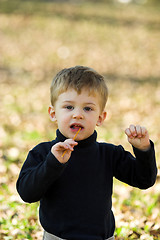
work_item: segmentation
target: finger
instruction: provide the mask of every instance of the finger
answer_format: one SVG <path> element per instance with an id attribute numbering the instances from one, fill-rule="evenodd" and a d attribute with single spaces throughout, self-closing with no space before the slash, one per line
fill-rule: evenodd
<path id="1" fill-rule="evenodd" d="M 74 146 L 78 144 L 77 142 L 72 139 L 68 139 L 63 142 L 66 143 L 72 146 Z"/>
<path id="2" fill-rule="evenodd" d="M 131 136 L 131 132 L 129 128 L 128 127 L 125 131 L 125 133 L 129 138 Z"/>
<path id="3" fill-rule="evenodd" d="M 57 145 L 56 149 L 59 151 L 67 150 L 71 150 L 71 152 L 73 148 L 72 147 L 70 144 L 63 142 L 62 142 L 58 144 Z"/>
<path id="4" fill-rule="evenodd" d="M 143 136 L 145 136 L 148 132 L 146 128 L 145 127 L 141 127 L 142 135 Z"/>
<path id="5" fill-rule="evenodd" d="M 68 143 L 64 143 L 64 148 L 67 150 L 73 151 L 73 145 Z"/>
<path id="6" fill-rule="evenodd" d="M 135 125 L 130 125 L 129 128 L 132 136 L 135 137 L 137 136 L 136 128 Z"/>
<path id="7" fill-rule="evenodd" d="M 135 129 L 136 131 L 136 133 L 138 137 L 142 137 L 142 129 L 140 125 L 136 125 Z"/>

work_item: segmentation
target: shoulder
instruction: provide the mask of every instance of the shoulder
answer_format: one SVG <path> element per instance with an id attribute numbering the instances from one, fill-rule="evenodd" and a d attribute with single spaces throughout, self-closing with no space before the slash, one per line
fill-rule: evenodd
<path id="1" fill-rule="evenodd" d="M 42 142 L 38 144 L 32 149 L 31 148 L 30 152 L 39 153 L 44 153 L 44 154 L 49 152 L 51 148 L 55 143 L 55 140 L 51 140 L 53 141 L 43 142 Z"/>
<path id="2" fill-rule="evenodd" d="M 117 150 L 115 149 L 124 148 L 120 145 L 115 145 L 111 143 L 101 142 L 97 142 L 100 148 L 102 148 L 110 150 Z"/>
<path id="3" fill-rule="evenodd" d="M 47 155 L 48 155 L 50 151 L 53 144 L 55 144 L 55 140 L 52 141 L 44 142 L 42 142 L 40 143 L 30 150 L 28 153 L 26 161 L 29 162 L 27 161 L 32 162 L 40 162 L 45 160 Z"/>
<path id="4" fill-rule="evenodd" d="M 113 157 L 113 154 L 118 155 L 125 151 L 122 145 L 115 145 L 111 143 L 102 142 L 98 142 L 99 147 L 100 151 L 106 152 L 108 156 L 110 153 Z"/>

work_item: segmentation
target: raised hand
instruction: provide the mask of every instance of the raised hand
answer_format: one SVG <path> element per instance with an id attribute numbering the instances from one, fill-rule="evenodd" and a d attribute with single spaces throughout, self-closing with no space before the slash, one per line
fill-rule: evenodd
<path id="1" fill-rule="evenodd" d="M 150 147 L 149 135 L 147 130 L 146 128 L 139 125 L 130 125 L 129 128 L 126 129 L 125 132 L 128 138 L 129 143 L 133 145 L 134 147 L 144 151 L 149 149 Z"/>

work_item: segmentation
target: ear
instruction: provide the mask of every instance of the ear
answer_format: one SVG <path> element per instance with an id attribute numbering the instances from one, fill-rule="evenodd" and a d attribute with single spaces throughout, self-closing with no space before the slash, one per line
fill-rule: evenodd
<path id="1" fill-rule="evenodd" d="M 107 115 L 107 113 L 108 112 L 104 111 L 101 113 L 101 116 L 100 114 L 97 122 L 96 125 L 97 126 L 103 125 L 102 124 L 104 121 Z"/>
<path id="2" fill-rule="evenodd" d="M 51 104 L 48 109 L 48 111 L 51 121 L 56 121 L 55 110 L 53 106 Z"/>

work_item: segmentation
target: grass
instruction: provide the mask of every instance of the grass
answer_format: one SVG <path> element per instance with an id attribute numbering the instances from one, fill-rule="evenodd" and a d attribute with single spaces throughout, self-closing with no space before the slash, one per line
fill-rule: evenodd
<path id="1" fill-rule="evenodd" d="M 157 160 L 160 156 L 160 151 L 158 146 L 160 136 L 159 119 L 160 89 L 160 63 L 159 46 L 160 34 L 159 27 L 160 19 L 158 6 L 130 4 L 132 5 L 108 4 L 104 1 L 93 2 L 89 1 L 71 2 L 63 1 L 59 3 L 55 1 L 22 1 L 18 0 L 12 1 L 2 0 L 0 4 L 0 28 L 1 32 L 0 57 L 0 101 L 1 105 L 0 110 L 0 175 L 0 239 L 41 239 L 42 231 L 38 221 L 38 203 L 32 204 L 23 203 L 16 192 L 15 184 L 21 166 L 29 150 L 39 142 L 55 138 L 55 128 L 50 121 L 47 115 L 47 108 L 49 104 L 49 88 L 52 77 L 59 69 L 75 65 L 87 65 L 94 68 L 105 76 L 109 89 L 110 94 L 107 106 L 108 117 L 103 127 L 98 129 L 99 140 L 121 144 L 128 150 L 132 150 L 125 137 L 124 130 L 130 123 L 140 123 L 148 128 L 151 138 L 155 143 Z M 134 189 L 115 180 L 114 183 L 113 208 L 116 218 L 116 240 L 133 239 L 160 239 L 160 194 L 159 190 L 160 184 L 158 176 L 155 186 L 145 191 Z"/>

